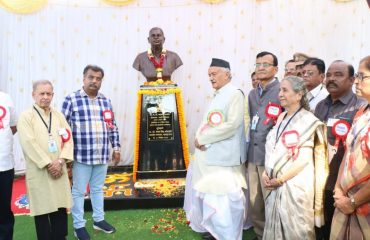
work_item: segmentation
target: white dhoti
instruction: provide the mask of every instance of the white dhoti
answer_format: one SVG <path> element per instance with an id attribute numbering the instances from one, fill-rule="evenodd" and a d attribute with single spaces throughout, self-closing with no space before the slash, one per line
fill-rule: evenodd
<path id="1" fill-rule="evenodd" d="M 204 152 L 196 150 L 195 155 L 195 160 L 191 160 L 186 179 L 186 185 L 184 207 L 187 218 L 190 222 L 190 227 L 197 232 L 209 232 L 216 238 L 220 240 L 241 240 L 242 236 L 243 226 L 246 218 L 246 203 L 245 192 L 242 190 L 247 188 L 245 176 L 245 169 L 244 165 L 230 167 L 210 166 L 205 164 L 204 156 Z"/>

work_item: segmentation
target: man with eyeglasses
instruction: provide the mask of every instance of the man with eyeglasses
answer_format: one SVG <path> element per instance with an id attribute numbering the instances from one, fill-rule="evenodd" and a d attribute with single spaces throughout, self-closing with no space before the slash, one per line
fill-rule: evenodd
<path id="1" fill-rule="evenodd" d="M 297 76 L 297 72 L 296 65 L 297 67 L 297 62 L 296 62 L 292 59 L 290 60 L 288 60 L 285 65 L 285 70 L 284 77 L 291 76 Z"/>
<path id="2" fill-rule="evenodd" d="M 311 57 L 306 54 L 297 52 L 293 54 L 293 59 L 295 63 L 296 76 L 302 77 L 303 65 L 304 61 Z"/>
<path id="3" fill-rule="evenodd" d="M 274 125 L 273 121 L 269 121 L 268 117 L 265 114 L 265 109 L 267 105 L 272 103 L 279 104 L 278 94 L 280 85 L 278 80 L 275 76 L 278 71 L 278 61 L 276 56 L 269 52 L 259 52 L 256 57 L 255 71 L 260 82 L 257 87 L 250 92 L 248 97 L 249 107 L 250 127 L 250 140 L 247 160 L 248 162 L 249 189 L 250 193 L 250 200 L 253 226 L 258 239 L 262 239 L 265 221 L 264 202 L 267 192 L 263 186 L 262 179 L 262 174 L 264 170 L 265 158 L 265 149 L 266 137 L 268 133 Z"/>
<path id="4" fill-rule="evenodd" d="M 302 76 L 305 82 L 308 91 L 309 91 L 307 95 L 311 111 L 315 112 L 316 105 L 322 100 L 328 96 L 328 92 L 323 84 L 325 77 L 325 65 L 324 61 L 318 58 L 308 58 L 303 64 L 303 69 Z"/>
<path id="5" fill-rule="evenodd" d="M 337 138 L 333 132 L 333 128 L 341 122 L 350 126 L 356 113 L 362 106 L 366 105 L 366 101 L 353 93 L 352 88 L 355 79 L 354 76 L 354 69 L 352 65 L 341 60 L 335 60 L 329 67 L 326 73 L 326 87 L 329 93 L 329 95 L 323 100 L 318 103 L 315 110 L 315 116 L 325 123 L 327 126 L 328 150 L 329 154 L 329 175 L 326 183 L 325 190 L 324 205 L 325 225 L 320 228 L 316 228 L 316 239 L 329 239 L 330 235 L 331 224 L 335 208 L 334 205 L 333 191 L 338 175 L 340 165 L 345 151 L 344 146 L 345 142 L 343 140 L 337 144 L 336 143 Z"/>

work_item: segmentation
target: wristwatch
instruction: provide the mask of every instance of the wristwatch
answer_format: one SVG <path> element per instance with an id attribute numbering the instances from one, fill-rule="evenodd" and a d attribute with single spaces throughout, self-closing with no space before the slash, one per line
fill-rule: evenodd
<path id="1" fill-rule="evenodd" d="M 353 195 L 352 197 L 351 195 L 350 200 L 351 205 L 355 210 L 356 208 L 356 203 Z"/>
<path id="2" fill-rule="evenodd" d="M 58 159 L 59 164 L 62 166 L 63 166 L 63 162 L 64 163 L 61 159 Z"/>

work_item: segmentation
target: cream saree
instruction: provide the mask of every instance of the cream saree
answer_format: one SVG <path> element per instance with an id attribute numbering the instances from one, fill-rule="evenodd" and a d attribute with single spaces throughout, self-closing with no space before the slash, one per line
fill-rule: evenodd
<path id="1" fill-rule="evenodd" d="M 271 191 L 265 201 L 266 221 L 263 239 L 315 239 L 315 235 L 314 226 L 320 226 L 324 224 L 323 209 L 323 192 L 328 172 L 327 150 L 326 131 L 323 123 L 318 120 L 311 112 L 302 109 L 291 119 L 283 119 L 283 113 L 276 125 L 270 132 L 267 137 L 266 146 L 266 157 L 265 166 L 267 174 L 272 178 L 277 178 L 283 176 L 290 169 L 298 164 L 305 166 L 295 176 L 288 180 L 281 186 Z M 299 135 L 299 141 L 298 146 L 295 152 L 295 158 L 289 157 L 288 151 L 283 142 L 282 137 L 278 137 L 277 130 L 286 125 L 283 132 L 293 130 L 297 131 Z"/>
<path id="2" fill-rule="evenodd" d="M 370 140 L 369 132 L 370 130 L 370 110 L 364 111 L 364 109 L 360 109 L 356 115 L 353 124 L 346 141 L 347 151 L 343 159 L 344 165 L 342 175 L 338 176 L 341 188 L 347 196 L 352 196 L 370 180 L 370 156 L 369 158 Z M 336 209 L 333 217 L 330 239 L 339 239 L 343 240 L 358 239 L 370 239 L 370 201 L 357 207 L 356 211 L 353 214 L 347 215 Z"/>

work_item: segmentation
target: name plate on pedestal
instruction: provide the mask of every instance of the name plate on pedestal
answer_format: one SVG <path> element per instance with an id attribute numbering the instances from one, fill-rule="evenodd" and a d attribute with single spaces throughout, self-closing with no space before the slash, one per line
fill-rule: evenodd
<path id="1" fill-rule="evenodd" d="M 134 158 L 134 180 L 138 179 L 161 178 L 172 178 L 185 177 L 189 157 L 186 132 L 186 125 L 183 110 L 181 95 L 181 90 L 175 86 L 167 86 L 164 88 L 159 86 L 147 87 L 138 90 L 138 97 L 136 131 Z"/>
<path id="2" fill-rule="evenodd" d="M 171 113 L 167 112 L 165 113 L 155 113 L 147 115 L 147 119 L 148 127 L 147 125 L 148 134 L 147 132 L 148 140 L 149 141 L 157 141 L 174 140 L 174 126 L 173 122 L 174 118 L 174 113 Z"/>

